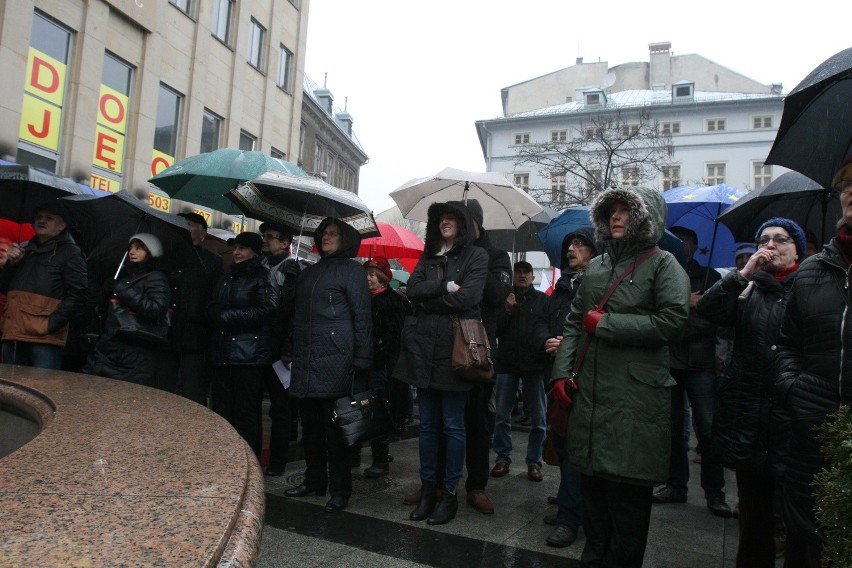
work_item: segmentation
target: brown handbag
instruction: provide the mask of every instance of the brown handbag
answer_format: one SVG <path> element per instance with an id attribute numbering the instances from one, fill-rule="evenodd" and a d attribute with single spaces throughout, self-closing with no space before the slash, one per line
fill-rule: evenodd
<path id="1" fill-rule="evenodd" d="M 473 382 L 493 384 L 495 372 L 491 354 L 491 347 L 483 324 L 479 319 L 453 317 L 453 338 L 452 365 L 454 370 L 460 377 Z"/>

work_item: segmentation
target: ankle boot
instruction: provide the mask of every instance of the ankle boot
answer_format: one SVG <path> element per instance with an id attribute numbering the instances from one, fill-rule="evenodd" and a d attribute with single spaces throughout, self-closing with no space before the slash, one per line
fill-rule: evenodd
<path id="1" fill-rule="evenodd" d="M 458 507 L 458 502 L 456 494 L 445 493 L 435 508 L 433 513 L 428 517 L 427 522 L 428 525 L 438 525 L 445 524 L 455 518 Z"/>
<path id="2" fill-rule="evenodd" d="M 432 513 L 434 511 L 437 499 L 436 496 L 436 487 L 434 483 L 423 481 L 422 483 L 420 500 L 417 507 L 410 515 L 410 520 L 415 521 L 421 521 L 427 519 Z"/>

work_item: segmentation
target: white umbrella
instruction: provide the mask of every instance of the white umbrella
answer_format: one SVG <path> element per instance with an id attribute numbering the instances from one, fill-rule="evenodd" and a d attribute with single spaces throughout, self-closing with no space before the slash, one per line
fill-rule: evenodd
<path id="1" fill-rule="evenodd" d="M 472 172 L 451 168 L 446 168 L 436 175 L 412 180 L 390 193 L 390 197 L 395 201 L 405 218 L 424 222 L 428 221 L 428 207 L 435 202 L 477 200 L 483 209 L 483 225 L 489 229 L 516 229 L 535 215 L 542 212 L 543 208 L 524 191 L 511 183 L 499 172 Z"/>

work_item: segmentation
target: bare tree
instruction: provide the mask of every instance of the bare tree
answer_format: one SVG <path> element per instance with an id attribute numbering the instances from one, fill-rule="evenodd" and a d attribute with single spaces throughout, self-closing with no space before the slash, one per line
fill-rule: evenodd
<path id="1" fill-rule="evenodd" d="M 574 205 L 588 205 L 597 193 L 613 185 L 639 185 L 655 178 L 669 164 L 674 152 L 670 134 L 660 132 L 658 121 L 651 119 L 649 108 L 643 107 L 637 111 L 624 112 L 620 109 L 598 113 L 583 121 L 563 140 L 553 140 L 522 145 L 517 151 L 516 165 L 534 165 L 541 176 L 551 180 L 551 188 L 529 188 L 530 195 L 539 203 L 559 209 Z"/>

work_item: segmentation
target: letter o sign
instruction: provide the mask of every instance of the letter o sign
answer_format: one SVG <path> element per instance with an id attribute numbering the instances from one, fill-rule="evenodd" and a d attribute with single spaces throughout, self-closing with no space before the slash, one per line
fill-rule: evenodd
<path id="1" fill-rule="evenodd" d="M 125 115 L 125 108 L 121 100 L 111 94 L 105 93 L 100 100 L 99 109 L 105 120 L 112 124 L 118 125 L 123 123 Z"/>

